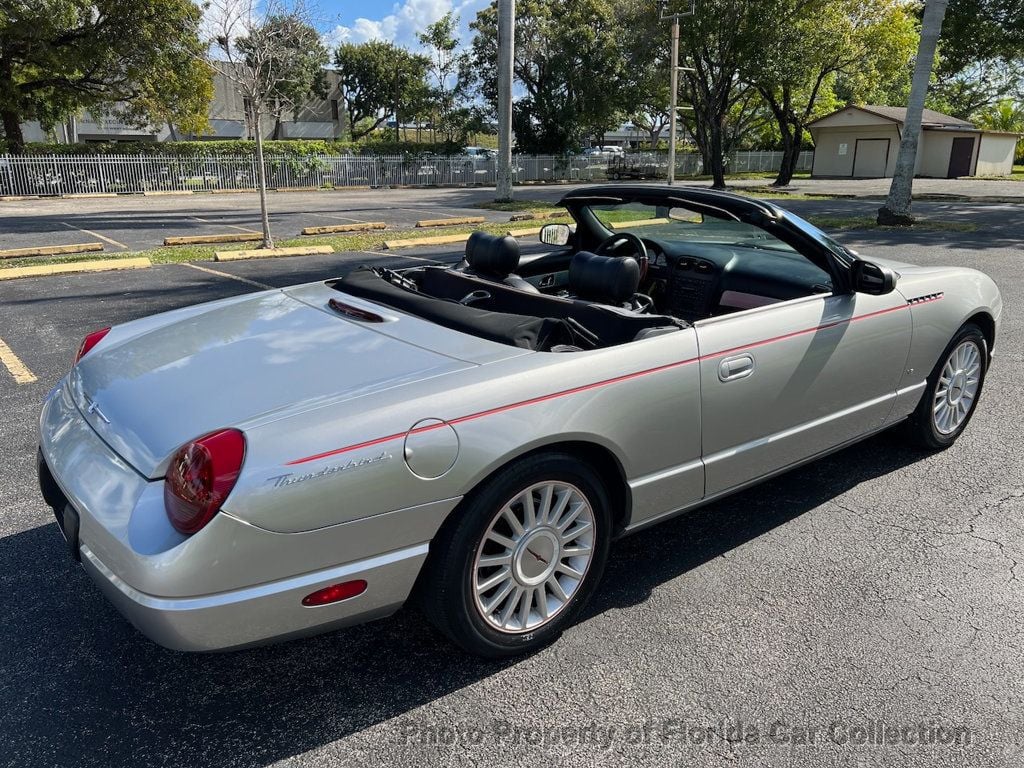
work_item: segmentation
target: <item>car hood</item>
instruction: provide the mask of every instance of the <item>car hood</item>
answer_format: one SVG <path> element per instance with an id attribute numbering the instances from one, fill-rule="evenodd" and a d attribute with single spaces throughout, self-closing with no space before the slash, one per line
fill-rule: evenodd
<path id="1" fill-rule="evenodd" d="M 448 344 L 448 354 L 403 340 L 402 324 L 422 324 L 418 318 L 388 314 L 385 331 L 340 316 L 326 307 L 327 298 L 341 295 L 321 285 L 296 292 L 272 291 L 167 314 L 168 322 L 149 318 L 117 328 L 73 369 L 67 381 L 76 403 L 94 430 L 120 455 L 146 477 L 160 477 L 172 452 L 189 440 L 220 428 L 253 426 L 298 411 L 365 396 L 466 369 L 498 356 L 489 345 L 478 361 L 465 353 L 461 359 L 451 352 L 471 352 Z M 432 328 L 442 336 L 436 346 L 443 351 L 448 330 Z M 524 352 L 508 347 L 509 355 Z"/>

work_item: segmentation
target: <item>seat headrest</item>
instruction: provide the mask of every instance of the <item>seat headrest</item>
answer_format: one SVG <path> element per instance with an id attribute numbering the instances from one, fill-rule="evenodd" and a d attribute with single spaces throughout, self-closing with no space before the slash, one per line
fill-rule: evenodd
<path id="1" fill-rule="evenodd" d="M 478 231 L 471 234 L 466 244 L 465 253 L 466 260 L 473 271 L 479 274 L 504 278 L 515 272 L 520 261 L 520 246 L 518 240 L 510 236 L 503 237 Z"/>
<path id="2" fill-rule="evenodd" d="M 569 292 L 580 299 L 609 304 L 621 304 L 631 299 L 637 292 L 641 278 L 640 267 L 635 258 L 628 257 L 603 256 L 581 250 L 572 257 L 569 270 Z"/>

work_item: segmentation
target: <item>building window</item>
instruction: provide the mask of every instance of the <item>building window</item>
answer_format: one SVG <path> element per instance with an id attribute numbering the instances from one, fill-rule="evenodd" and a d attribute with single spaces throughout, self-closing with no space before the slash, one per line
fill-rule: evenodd
<path id="1" fill-rule="evenodd" d="M 339 120 L 339 99 L 331 99 L 331 116 L 332 120 L 337 121 Z"/>

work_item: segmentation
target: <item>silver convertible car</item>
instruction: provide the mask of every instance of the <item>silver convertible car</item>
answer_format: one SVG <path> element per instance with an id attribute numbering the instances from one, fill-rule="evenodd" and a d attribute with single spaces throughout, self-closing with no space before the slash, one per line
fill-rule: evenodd
<path id="1" fill-rule="evenodd" d="M 308 634 L 388 615 L 411 600 L 451 639 L 477 655 L 504 656 L 529 651 L 557 638 L 598 588 L 611 541 L 897 425 L 918 445 L 942 450 L 958 439 L 977 405 L 1000 325 L 1001 297 L 992 280 L 977 271 L 866 260 L 796 216 L 771 204 L 709 190 L 617 185 L 574 190 L 561 201 L 576 225 L 548 224 L 540 235 L 545 248 L 524 256 L 516 240 L 476 233 L 456 267 L 425 265 L 400 271 L 362 266 L 341 278 L 225 299 L 131 322 L 87 335 L 72 369 L 45 400 L 40 421 L 39 482 L 74 556 L 127 619 L 158 644 L 185 650 L 227 649 Z"/>

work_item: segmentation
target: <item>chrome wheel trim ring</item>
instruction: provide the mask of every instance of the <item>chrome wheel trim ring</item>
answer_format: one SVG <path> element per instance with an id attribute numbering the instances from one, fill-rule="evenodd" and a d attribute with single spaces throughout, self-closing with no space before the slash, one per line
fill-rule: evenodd
<path id="1" fill-rule="evenodd" d="M 510 635 L 535 631 L 548 624 L 565 609 L 584 581 L 593 560 L 596 532 L 594 511 L 586 496 L 575 486 L 567 482 L 545 481 L 527 487 L 508 500 L 491 519 L 475 551 L 470 584 L 476 610 L 490 628 Z"/>
<path id="2" fill-rule="evenodd" d="M 957 346 L 949 355 L 942 368 L 932 398 L 932 418 L 934 427 L 939 434 L 950 435 L 956 432 L 963 424 L 970 413 L 976 400 L 981 381 L 982 363 L 982 350 L 974 340 L 966 340 Z"/>

